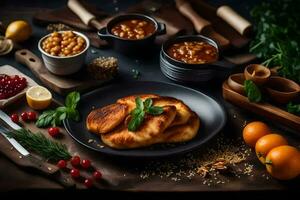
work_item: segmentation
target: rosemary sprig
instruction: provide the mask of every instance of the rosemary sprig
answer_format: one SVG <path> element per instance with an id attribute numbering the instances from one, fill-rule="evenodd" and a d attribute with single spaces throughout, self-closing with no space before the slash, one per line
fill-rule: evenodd
<path id="1" fill-rule="evenodd" d="M 71 157 L 71 155 L 67 149 L 66 145 L 63 144 L 49 139 L 45 137 L 42 133 L 38 132 L 39 133 L 33 133 L 29 130 L 24 129 L 20 129 L 7 133 L 8 137 L 14 138 L 16 140 L 25 148 L 34 152 L 38 154 L 47 160 L 51 161 L 56 162 L 60 160 L 69 160 Z"/>

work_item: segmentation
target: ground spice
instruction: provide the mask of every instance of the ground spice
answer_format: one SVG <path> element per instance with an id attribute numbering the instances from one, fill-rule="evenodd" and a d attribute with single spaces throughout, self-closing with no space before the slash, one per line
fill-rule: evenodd
<path id="1" fill-rule="evenodd" d="M 140 179 L 146 179 L 157 176 L 162 179 L 165 178 L 175 182 L 186 179 L 191 179 L 197 176 L 204 178 L 202 184 L 210 186 L 228 183 L 232 177 L 240 178 L 242 176 L 253 176 L 253 165 L 248 162 L 247 160 L 252 153 L 250 149 L 244 143 L 241 139 L 237 141 L 227 139 L 223 136 L 217 138 L 216 141 L 206 146 L 197 152 L 190 153 L 183 157 L 174 160 L 154 161 L 145 166 L 145 167 L 140 173 Z"/>

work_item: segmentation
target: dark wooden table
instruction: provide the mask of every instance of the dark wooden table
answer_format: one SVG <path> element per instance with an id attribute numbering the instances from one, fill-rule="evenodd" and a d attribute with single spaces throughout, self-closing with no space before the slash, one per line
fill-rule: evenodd
<path id="1" fill-rule="evenodd" d="M 267 121 L 242 110 L 224 101 L 221 95 L 221 82 L 217 80 L 215 82 L 208 84 L 188 85 L 202 92 L 212 96 L 224 105 L 228 112 L 228 123 L 223 132 L 226 138 L 233 135 L 240 138 L 242 127 L 245 121 L 256 120 L 264 120 L 271 126 L 273 130 L 282 133 L 288 137 L 291 142 L 300 145 L 300 138 L 293 134 L 294 131 L 272 124 Z M 105 50 L 93 49 L 98 53 L 94 54 L 89 51 L 87 59 L 100 56 L 114 56 L 119 59 L 120 73 L 120 79 L 116 81 L 134 81 L 132 73 L 132 68 L 140 70 L 141 75 L 139 80 L 146 80 L 166 82 L 172 82 L 162 75 L 159 68 L 159 57 L 158 52 L 149 59 L 143 59 L 129 58 L 119 54 L 109 49 Z M 0 191 L 9 191 L 29 189 L 56 189 L 61 188 L 59 185 L 45 178 L 36 175 L 30 172 L 21 170 L 7 159 L 0 155 Z M 0 2 L 0 17 L 1 21 L 6 22 L 12 21 L 18 19 L 24 19 L 32 23 L 32 15 L 41 8 L 57 8 L 66 4 L 66 1 L 27 1 L 5 0 Z M 288 184 L 275 180 L 271 180 L 267 182 L 260 182 L 249 179 L 236 181 L 231 185 L 218 188 L 200 187 L 199 191 L 226 191 L 227 189 L 231 191 L 258 191 L 283 190 L 292 189 L 295 191 L 300 189 L 299 182 L 295 184 Z M 120 10 L 124 9 L 128 6 L 137 2 L 136 0 L 126 1 L 116 1 L 105 0 L 101 1 L 90 1 L 109 12 L 116 12 L 116 7 Z M 243 15 L 249 18 L 249 10 L 258 0 L 253 1 L 231 0 L 221 2 L 231 5 Z M 33 36 L 23 46 L 38 54 L 39 55 L 37 48 L 37 40 L 46 33 L 45 28 L 38 27 L 32 24 L 33 28 Z M 0 66 L 6 64 L 12 65 L 22 72 L 31 77 L 40 83 L 27 68 L 16 62 L 12 53 L 10 56 L 0 57 Z M 168 191 L 168 188 L 175 188 L 180 185 L 180 182 L 174 184 L 168 184 L 162 186 L 162 190 Z M 261 171 L 264 169 L 255 161 L 255 170 Z M 55 94 L 54 96 L 57 100 L 62 101 L 62 97 Z M 213 0 L 212 3 L 216 5 L 222 1 Z M 188 190 L 188 184 L 185 185 L 183 190 Z"/>

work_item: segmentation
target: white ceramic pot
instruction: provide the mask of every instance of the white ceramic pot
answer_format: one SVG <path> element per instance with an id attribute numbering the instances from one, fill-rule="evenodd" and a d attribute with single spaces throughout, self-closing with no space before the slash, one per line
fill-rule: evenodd
<path id="1" fill-rule="evenodd" d="M 81 33 L 76 31 L 71 31 L 77 35 L 81 36 L 85 40 L 86 44 L 86 46 L 84 50 L 78 54 L 70 56 L 63 57 L 50 55 L 42 49 L 42 43 L 45 39 L 51 35 L 51 33 L 41 38 L 38 44 L 39 51 L 41 52 L 44 63 L 46 68 L 52 73 L 58 75 L 69 75 L 74 73 L 78 71 L 84 66 L 86 54 L 88 49 L 90 45 L 90 41 L 89 40 L 85 35 Z M 59 33 L 65 32 L 63 31 L 59 31 Z"/>

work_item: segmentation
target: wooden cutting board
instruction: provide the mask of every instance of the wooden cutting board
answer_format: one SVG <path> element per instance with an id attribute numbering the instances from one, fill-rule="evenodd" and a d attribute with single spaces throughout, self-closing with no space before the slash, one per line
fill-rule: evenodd
<path id="1" fill-rule="evenodd" d="M 272 104 L 263 102 L 264 103 L 253 103 L 248 100 L 248 98 L 242 95 L 231 89 L 227 83 L 227 79 L 223 84 L 222 88 L 223 90 L 223 98 L 233 104 L 243 108 L 249 111 L 265 117 L 273 121 L 287 126 L 292 128 L 296 130 L 300 130 L 300 116 L 295 115 L 284 110 Z"/>
<path id="2" fill-rule="evenodd" d="M 26 65 L 30 69 L 34 75 L 40 79 L 43 83 L 56 92 L 62 95 L 66 95 L 70 92 L 75 91 L 75 90 L 80 92 L 101 85 L 110 80 L 104 81 L 96 80 L 91 77 L 87 72 L 85 67 L 80 71 L 73 75 L 67 76 L 61 76 L 55 75 L 49 72 L 44 65 L 43 61 L 37 56 L 30 51 L 25 49 L 16 51 L 15 56 L 16 60 L 22 64 Z"/>

